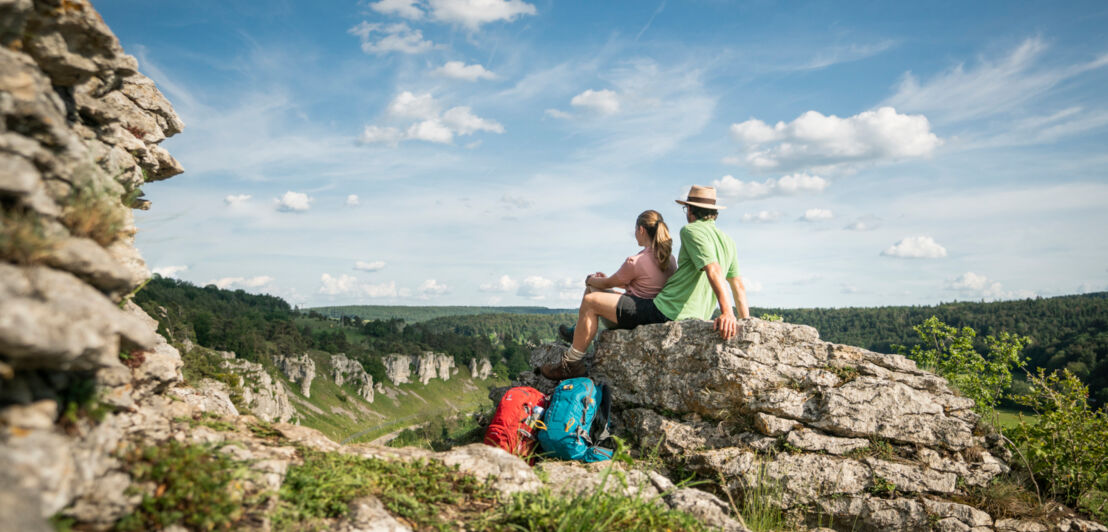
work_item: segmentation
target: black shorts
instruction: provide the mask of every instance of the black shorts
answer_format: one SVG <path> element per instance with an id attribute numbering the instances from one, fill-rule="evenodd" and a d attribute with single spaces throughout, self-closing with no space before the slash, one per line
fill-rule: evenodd
<path id="1" fill-rule="evenodd" d="M 617 329 L 632 329 L 640 325 L 669 322 L 670 319 L 657 309 L 653 300 L 624 294 L 620 297 L 616 307 Z"/>

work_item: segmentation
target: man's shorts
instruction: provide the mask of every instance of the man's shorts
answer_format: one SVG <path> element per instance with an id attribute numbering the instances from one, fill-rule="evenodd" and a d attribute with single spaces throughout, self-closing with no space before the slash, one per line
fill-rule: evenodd
<path id="1" fill-rule="evenodd" d="M 640 325 L 669 322 L 670 319 L 657 309 L 652 299 L 648 299 L 624 294 L 619 298 L 616 308 L 617 324 L 619 329 L 632 329 Z"/>

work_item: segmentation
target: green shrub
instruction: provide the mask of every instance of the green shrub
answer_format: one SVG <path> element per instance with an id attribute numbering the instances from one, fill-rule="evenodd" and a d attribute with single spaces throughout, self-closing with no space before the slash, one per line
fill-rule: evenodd
<path id="1" fill-rule="evenodd" d="M 933 316 L 914 328 L 921 341 L 906 352 L 904 346 L 895 346 L 900 353 L 904 354 L 925 369 L 940 374 L 965 396 L 975 401 L 975 411 L 996 426 L 995 408 L 1012 382 L 1011 370 L 1015 367 L 1023 367 L 1022 350 L 1031 341 L 1027 338 L 1003 332 L 998 336 L 987 336 L 984 340 L 987 355 L 980 354 L 974 347 L 975 331 L 967 326 L 959 330 L 946 324 Z"/>
<path id="2" fill-rule="evenodd" d="M 142 501 L 135 511 L 118 522 L 115 528 L 122 531 L 133 531 L 161 529 L 173 524 L 179 524 L 193 530 L 231 529 L 242 516 L 243 504 L 232 495 L 228 485 L 246 469 L 208 446 L 182 444 L 171 440 L 160 445 L 136 449 L 124 458 L 129 464 L 132 477 L 139 483 L 148 483 L 155 487 L 153 493 L 144 494 Z"/>
<path id="3" fill-rule="evenodd" d="M 700 531 L 709 529 L 691 515 L 670 509 L 649 498 L 622 496 L 599 490 L 590 495 L 581 497 L 562 497 L 545 489 L 535 493 L 515 494 L 496 516 L 479 528 L 498 530 L 508 529 L 521 530 L 564 531 L 592 530 L 649 531 L 663 530 L 678 531 Z"/>
<path id="4" fill-rule="evenodd" d="M 1038 421 L 1034 423 L 1021 419 L 1018 425 L 1009 431 L 1009 436 L 1022 452 L 1036 478 L 1044 483 L 1049 495 L 1069 504 L 1077 506 L 1102 522 L 1108 521 L 1108 422 L 1108 412 L 1092 408 L 1088 403 L 1088 388 L 1074 375 L 1067 370 L 1047 374 L 1040 368 L 1037 373 L 1028 377 L 1031 392 L 1014 398 L 1016 402 L 1034 411 L 1038 416 Z"/>
<path id="5" fill-rule="evenodd" d="M 9 261 L 18 264 L 32 264 L 39 263 L 49 255 L 56 246 L 56 242 L 47 235 L 42 222 L 38 215 L 30 211 L 18 208 L 5 208 L 0 205 L 0 260 Z"/>
<path id="6" fill-rule="evenodd" d="M 91 183 L 83 186 L 75 187 L 66 200 L 61 219 L 74 235 L 88 237 L 103 246 L 109 245 L 120 237 L 126 225 L 127 210 L 122 203 L 120 196 L 100 186 Z"/>

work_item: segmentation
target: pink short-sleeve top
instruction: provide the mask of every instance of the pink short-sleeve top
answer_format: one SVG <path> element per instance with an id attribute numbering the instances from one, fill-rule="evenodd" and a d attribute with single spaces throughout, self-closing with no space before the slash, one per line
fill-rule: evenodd
<path id="1" fill-rule="evenodd" d="M 642 298 L 654 298 L 661 290 L 670 276 L 677 270 L 677 260 L 672 254 L 669 258 L 669 267 L 666 272 L 663 272 L 654 256 L 652 247 L 647 247 L 635 255 L 627 258 L 625 262 L 616 273 L 610 277 L 625 287 L 627 294 Z"/>

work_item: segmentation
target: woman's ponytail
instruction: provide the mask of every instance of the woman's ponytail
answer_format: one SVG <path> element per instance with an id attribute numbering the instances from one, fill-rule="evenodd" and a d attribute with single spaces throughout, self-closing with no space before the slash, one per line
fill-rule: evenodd
<path id="1" fill-rule="evenodd" d="M 636 225 L 644 227 L 651 240 L 654 256 L 661 271 L 665 273 L 669 273 L 670 265 L 670 260 L 672 253 L 672 238 L 661 214 L 653 210 L 647 210 L 640 214 L 637 220 Z"/>

